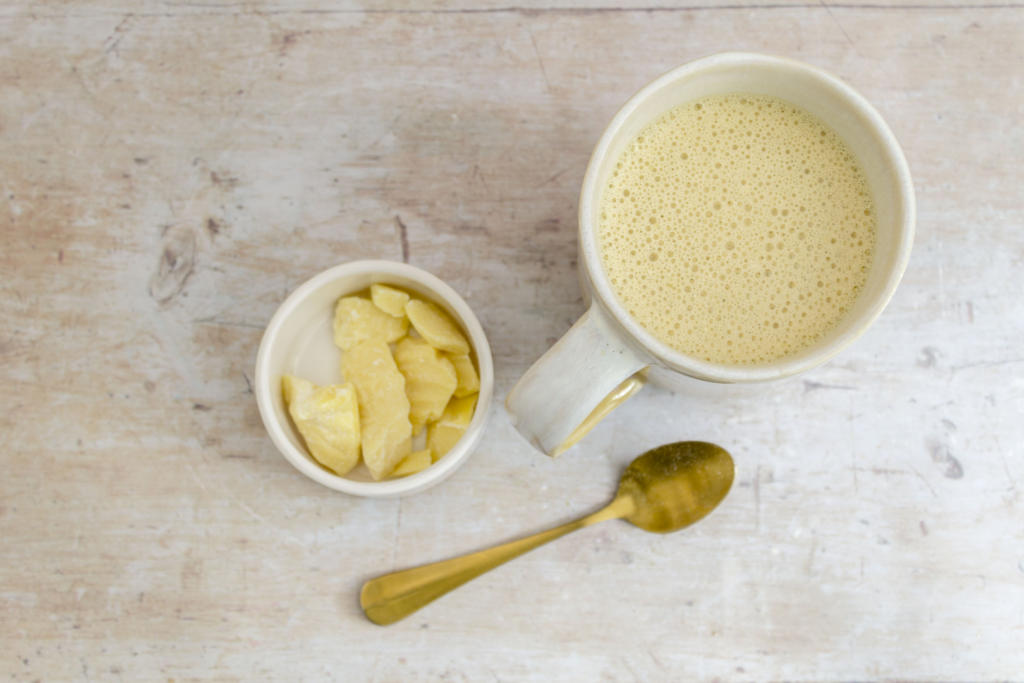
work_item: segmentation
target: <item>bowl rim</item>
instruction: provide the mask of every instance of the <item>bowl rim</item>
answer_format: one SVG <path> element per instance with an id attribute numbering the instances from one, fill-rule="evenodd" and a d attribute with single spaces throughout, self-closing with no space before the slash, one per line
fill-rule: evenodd
<path id="1" fill-rule="evenodd" d="M 277 309 L 268 324 L 259 345 L 254 376 L 254 391 L 262 420 L 272 441 L 282 455 L 299 471 L 314 481 L 334 490 L 357 496 L 383 498 L 402 496 L 423 491 L 443 481 L 464 463 L 480 441 L 489 415 L 493 391 L 493 362 L 487 337 L 473 311 L 457 292 L 444 282 L 425 270 L 400 262 L 380 260 L 361 260 L 340 264 L 319 273 L 296 288 Z M 377 482 L 353 481 L 328 471 L 313 462 L 312 458 L 295 447 L 287 437 L 273 405 L 272 391 L 280 391 L 280 379 L 270 368 L 271 352 L 287 319 L 299 305 L 315 292 L 339 279 L 354 275 L 374 275 L 403 277 L 421 284 L 454 310 L 462 320 L 477 358 L 480 378 L 480 392 L 474 415 L 462 438 L 445 457 L 424 470 L 404 478 Z"/>

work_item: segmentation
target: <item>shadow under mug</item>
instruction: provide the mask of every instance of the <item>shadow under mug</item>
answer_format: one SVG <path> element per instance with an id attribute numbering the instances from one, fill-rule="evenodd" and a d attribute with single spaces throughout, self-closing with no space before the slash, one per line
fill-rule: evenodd
<path id="1" fill-rule="evenodd" d="M 876 110 L 852 88 L 825 71 L 788 58 L 739 52 L 712 55 L 678 67 L 645 86 L 625 104 L 608 126 L 592 154 L 582 188 L 579 212 L 580 283 L 590 308 L 568 332 L 524 374 L 506 399 L 506 409 L 515 428 L 537 449 L 554 457 L 578 441 L 594 424 L 648 381 L 675 392 L 708 397 L 744 394 L 775 381 L 799 375 L 825 363 L 864 333 L 881 313 L 895 291 L 909 260 L 915 224 L 915 201 L 909 169 L 895 137 Z M 602 192 L 622 152 L 648 123 L 672 108 L 701 97 L 736 92 L 770 95 L 793 103 L 820 118 L 845 140 L 865 170 L 875 202 L 877 241 L 873 263 L 862 292 L 847 315 L 818 344 L 780 360 L 749 366 L 707 362 L 674 350 L 641 326 L 621 305 L 604 271 L 598 245 L 597 226 Z"/>

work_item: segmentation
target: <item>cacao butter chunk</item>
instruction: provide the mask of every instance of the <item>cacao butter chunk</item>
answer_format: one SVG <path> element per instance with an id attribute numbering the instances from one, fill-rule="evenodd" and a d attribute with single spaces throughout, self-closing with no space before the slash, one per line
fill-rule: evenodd
<path id="1" fill-rule="evenodd" d="M 404 305 L 410 300 L 410 296 L 405 292 L 380 284 L 375 284 L 371 286 L 371 298 L 374 305 L 394 317 L 399 318 L 405 317 Z"/>
<path id="2" fill-rule="evenodd" d="M 449 355 L 449 358 L 453 364 L 457 375 L 457 386 L 454 392 L 454 396 L 458 398 L 462 398 L 480 390 L 480 381 L 475 367 L 469 355 Z"/>
<path id="3" fill-rule="evenodd" d="M 312 383 L 286 374 L 282 380 L 284 398 L 290 414 L 312 457 L 326 468 L 343 477 L 359 462 L 361 437 L 359 408 L 355 389 L 352 383 L 317 387 Z"/>
<path id="4" fill-rule="evenodd" d="M 423 339 L 405 338 L 398 343 L 394 357 L 399 370 L 405 378 L 405 390 L 411 405 L 409 417 L 412 425 L 413 435 L 418 435 L 427 421 L 436 421 L 441 417 L 457 385 L 456 369 L 450 360 Z"/>
<path id="5" fill-rule="evenodd" d="M 395 469 L 392 474 L 393 477 L 407 476 L 423 470 L 432 464 L 431 450 L 427 449 L 412 453 L 403 460 Z"/>
<path id="6" fill-rule="evenodd" d="M 289 375 L 282 376 L 282 388 L 285 405 L 289 407 L 295 402 L 304 398 L 317 389 L 316 385 L 309 381 Z"/>
<path id="7" fill-rule="evenodd" d="M 453 398 L 449 403 L 440 419 L 436 422 L 428 425 L 427 445 L 431 450 L 433 461 L 436 462 L 445 455 L 455 446 L 465 433 L 472 419 L 479 394 L 475 393 L 469 396 L 458 398 Z"/>
<path id="8" fill-rule="evenodd" d="M 410 403 L 405 391 L 405 380 L 394 360 L 387 342 L 381 338 L 374 338 L 361 343 L 342 355 L 341 368 L 344 378 L 354 385 L 359 407 L 363 459 L 375 480 L 381 480 L 388 476 L 401 461 L 411 453 L 411 441 L 412 427 L 409 419 Z"/>
<path id="9" fill-rule="evenodd" d="M 409 320 L 405 317 L 397 318 L 382 310 L 369 300 L 359 297 L 342 297 L 336 305 L 333 326 L 336 345 L 344 351 L 348 351 L 364 341 L 375 338 L 381 338 L 387 343 L 393 343 L 405 335 L 409 327 Z"/>
<path id="10" fill-rule="evenodd" d="M 470 348 L 468 343 L 451 318 L 435 304 L 412 298 L 405 306 L 405 312 L 417 332 L 436 349 L 457 355 L 465 355 L 469 353 Z"/>

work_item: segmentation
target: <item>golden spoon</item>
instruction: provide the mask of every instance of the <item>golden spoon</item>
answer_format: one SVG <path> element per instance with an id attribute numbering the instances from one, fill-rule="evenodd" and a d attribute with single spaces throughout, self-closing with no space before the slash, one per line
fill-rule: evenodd
<path id="1" fill-rule="evenodd" d="M 635 459 L 623 474 L 616 497 L 607 507 L 581 519 L 530 537 L 461 557 L 390 574 L 368 581 L 361 591 L 361 605 L 370 621 L 380 625 L 387 625 L 403 619 L 441 596 L 494 568 L 529 551 L 578 529 L 606 520 L 623 518 L 645 531 L 667 533 L 687 527 L 709 514 L 726 496 L 733 482 L 736 467 L 728 452 L 713 444 L 693 441 L 668 444 L 649 451 Z"/>

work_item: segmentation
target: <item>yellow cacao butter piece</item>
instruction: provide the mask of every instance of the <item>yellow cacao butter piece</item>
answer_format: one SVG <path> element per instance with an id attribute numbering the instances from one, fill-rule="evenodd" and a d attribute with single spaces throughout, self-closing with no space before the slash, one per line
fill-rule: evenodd
<path id="1" fill-rule="evenodd" d="M 398 343 L 394 356 L 397 366 L 406 380 L 405 389 L 411 404 L 410 418 L 414 435 L 418 435 L 427 421 L 436 421 L 441 417 L 457 385 L 456 369 L 450 360 L 423 339 L 405 338 Z"/>
<path id="2" fill-rule="evenodd" d="M 410 300 L 410 296 L 406 292 L 399 290 L 380 284 L 375 284 L 371 286 L 371 298 L 374 305 L 396 318 L 400 318 L 405 317 L 404 305 Z"/>
<path id="3" fill-rule="evenodd" d="M 372 301 L 359 297 L 342 297 L 336 305 L 333 326 L 336 345 L 344 351 L 348 351 L 364 341 L 375 338 L 381 338 L 387 343 L 395 342 L 407 333 L 410 321 L 405 317 L 397 318 L 377 307 Z"/>
<path id="4" fill-rule="evenodd" d="M 386 478 L 402 460 L 411 453 L 411 424 L 409 419 L 410 403 L 405 391 L 405 380 L 396 364 L 386 341 L 379 337 L 362 342 L 342 355 L 341 368 L 344 378 L 354 385 L 359 407 L 363 459 L 375 480 Z"/>
<path id="5" fill-rule="evenodd" d="M 286 374 L 282 380 L 284 398 L 290 414 L 310 453 L 317 462 L 341 476 L 346 474 L 359 462 L 361 437 L 359 409 L 355 389 L 351 383 L 318 387 L 312 383 Z"/>
<path id="6" fill-rule="evenodd" d="M 412 453 L 403 460 L 395 469 L 391 475 L 396 477 L 407 476 L 413 474 L 429 467 L 432 463 L 431 451 L 428 449 Z"/>
<path id="7" fill-rule="evenodd" d="M 449 355 L 457 374 L 457 386 L 454 392 L 454 397 L 461 398 L 480 391 L 480 381 L 475 367 L 469 355 Z"/>
<path id="8" fill-rule="evenodd" d="M 415 329 L 426 341 L 439 350 L 458 355 L 468 354 L 470 349 L 468 342 L 448 315 L 434 304 L 416 299 L 411 299 L 405 306 L 405 312 Z"/>
<path id="9" fill-rule="evenodd" d="M 455 446 L 465 433 L 472 419 L 479 394 L 477 393 L 461 398 L 453 398 L 449 403 L 440 419 L 436 422 L 428 425 L 428 431 L 427 444 L 432 453 L 433 462 L 437 461 L 446 454 Z"/>

